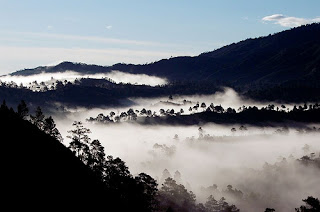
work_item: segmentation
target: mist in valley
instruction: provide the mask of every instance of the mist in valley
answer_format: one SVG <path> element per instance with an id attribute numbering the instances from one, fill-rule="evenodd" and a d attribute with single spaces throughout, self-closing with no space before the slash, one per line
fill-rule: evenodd
<path id="1" fill-rule="evenodd" d="M 223 124 L 207 123 L 201 123 L 187 126 L 163 124 L 144 124 L 140 120 L 147 117 L 180 116 L 201 113 L 207 110 L 209 106 L 214 106 L 233 109 L 240 111 L 247 107 L 254 106 L 258 108 L 269 107 L 281 111 L 290 111 L 296 104 L 284 104 L 280 102 L 261 102 L 244 97 L 231 88 L 225 87 L 222 91 L 209 95 L 173 95 L 150 98 L 132 97 L 127 99 L 132 103 L 127 106 L 91 108 L 73 106 L 69 107 L 58 101 L 49 108 L 44 108 L 47 114 L 52 116 L 64 140 L 64 145 L 68 147 L 71 140 L 67 137 L 74 121 L 81 121 L 84 127 L 91 130 L 89 136 L 92 140 L 98 139 L 105 149 L 105 154 L 121 158 L 129 168 L 130 172 L 135 176 L 143 172 L 148 174 L 156 180 L 160 189 L 166 178 L 170 177 L 196 195 L 197 203 L 205 203 L 211 194 L 217 200 L 224 197 L 229 204 L 234 204 L 242 211 L 262 211 L 266 208 L 274 208 L 278 211 L 292 211 L 299 206 L 302 199 L 308 196 L 320 197 L 320 192 L 316 185 L 320 183 L 319 177 L 320 172 L 319 165 L 307 164 L 319 160 L 320 145 L 319 140 L 319 124 L 290 122 L 270 123 L 264 126 L 236 123 Z M 33 90 L 34 86 L 53 85 L 59 80 L 73 83 L 80 78 L 106 79 L 116 83 L 145 84 L 153 86 L 167 83 L 165 79 L 144 75 L 137 75 L 114 71 L 106 74 L 82 75 L 70 71 L 63 73 L 46 73 L 30 76 L 4 76 L 0 78 L 4 83 L 13 81 L 17 84 L 21 84 Z M 130 110 L 137 115 L 137 119 L 133 120 L 126 117 Z M 103 117 L 103 121 L 89 121 L 98 116 Z"/>
<path id="2" fill-rule="evenodd" d="M 138 85 L 151 85 L 149 86 L 163 85 L 167 83 L 166 79 L 154 76 L 150 76 L 145 74 L 133 74 L 122 72 L 117 70 L 113 70 L 107 73 L 83 74 L 74 71 L 70 71 L 66 70 L 68 71 L 62 72 L 48 73 L 44 72 L 37 74 L 25 76 L 15 75 L 8 75 L 0 76 L 0 82 L 10 83 L 13 82 L 18 85 L 22 85 L 31 89 L 35 90 L 35 80 L 38 87 L 40 84 L 49 86 L 55 84 L 57 80 L 62 81 L 66 81 L 74 83 L 75 80 L 83 78 L 98 79 L 107 79 L 112 81 L 116 83 L 126 83 Z"/>
<path id="3" fill-rule="evenodd" d="M 4 206 L 14 211 L 35 211 L 50 207 L 59 210 L 83 211 L 154 212 L 320 212 L 320 1 L 251 1 L 177 1 L 79 1 L 2 1 L 0 9 L 0 58 L 0 126 L 2 139 L 3 171 L 4 178 L 1 188 Z"/>
<path id="4" fill-rule="evenodd" d="M 232 88 L 225 87 L 222 92 L 216 92 L 215 94 L 207 95 L 175 95 L 165 96 L 153 98 L 140 98 L 138 97 L 128 98 L 132 104 L 127 106 L 111 107 L 97 108 L 93 108 L 89 110 L 84 107 L 75 107 L 69 108 L 60 104 L 56 105 L 65 109 L 64 114 L 69 114 L 72 118 L 73 116 L 77 117 L 83 121 L 90 117 L 95 117 L 99 114 L 102 114 L 106 116 L 113 112 L 116 114 L 113 116 L 120 116 L 122 112 L 127 112 L 130 108 L 139 113 L 144 109 L 146 110 L 150 110 L 152 114 L 159 115 L 161 114 L 160 110 L 168 111 L 173 109 L 176 112 L 183 110 L 183 114 L 186 115 L 205 111 L 207 107 L 211 104 L 217 105 L 221 106 L 226 109 L 230 107 L 236 110 L 238 110 L 244 106 L 248 107 L 251 106 L 255 106 L 259 108 L 264 107 L 271 104 L 281 109 L 281 105 L 286 107 L 284 110 L 288 110 L 293 108 L 294 104 L 284 104 L 280 102 L 261 102 L 250 99 L 240 95 Z M 200 105 L 204 102 L 205 106 L 203 109 Z M 194 105 L 198 105 L 197 109 Z"/>
<path id="5" fill-rule="evenodd" d="M 112 124 L 91 123 L 85 120 L 91 116 L 95 117 L 100 113 L 108 114 L 112 111 L 119 115 L 123 111 L 127 111 L 129 107 L 113 108 L 69 108 L 65 107 L 65 111 L 52 111 L 52 114 L 63 137 L 65 146 L 70 141 L 66 137 L 74 121 L 80 121 L 92 132 L 89 136 L 93 139 L 99 139 L 105 149 L 106 154 L 121 158 L 127 165 L 134 175 L 143 172 L 147 173 L 157 180 L 160 188 L 166 177 L 170 176 L 196 194 L 198 202 L 205 202 L 209 195 L 213 195 L 217 200 L 224 196 L 227 202 L 234 204 L 242 211 L 263 211 L 266 207 L 274 208 L 278 211 L 292 211 L 299 206 L 302 199 L 308 196 L 320 197 L 320 192 L 316 185 L 320 183 L 319 177 L 320 171 L 319 167 L 301 165 L 297 160 L 306 155 L 319 155 L 320 145 L 318 131 L 310 133 L 299 131 L 299 125 L 288 126 L 284 123 L 283 127 L 259 127 L 239 124 L 221 125 L 211 123 L 191 126 L 142 125 L 133 122 L 123 122 Z M 263 103 L 243 98 L 231 89 L 226 88 L 224 92 L 211 95 L 193 96 L 177 96 L 157 98 L 136 98 L 130 99 L 136 104 L 130 107 L 138 110 L 144 108 L 158 111 L 162 108 L 184 109 L 187 113 L 201 112 L 202 110 L 187 112 L 190 106 L 198 102 L 212 103 L 226 107 L 238 108 L 245 105 L 265 106 L 269 103 Z M 320 125 L 312 124 L 304 125 L 318 129 Z M 286 105 L 288 109 L 293 105 Z"/>

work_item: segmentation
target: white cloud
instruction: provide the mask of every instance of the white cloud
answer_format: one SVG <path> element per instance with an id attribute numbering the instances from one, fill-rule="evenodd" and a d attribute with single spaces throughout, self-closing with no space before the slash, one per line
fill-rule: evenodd
<path id="1" fill-rule="evenodd" d="M 296 27 L 301 25 L 308 24 L 315 22 L 320 22 L 320 18 L 316 17 L 318 18 L 309 19 L 294 17 L 289 17 L 282 14 L 274 14 L 272 15 L 263 17 L 262 20 L 264 22 L 273 22 L 284 27 Z"/>
<path id="2" fill-rule="evenodd" d="M 143 84 L 153 86 L 159 85 L 163 85 L 167 83 L 167 81 L 166 79 L 154 76 L 150 76 L 145 74 L 132 74 L 114 70 L 109 73 L 105 74 L 106 77 L 110 78 L 117 83 L 121 83 L 119 82 L 126 83 L 135 84 L 139 85 Z"/>
<path id="3" fill-rule="evenodd" d="M 281 14 L 276 14 L 268 16 L 267 16 L 262 19 L 262 20 L 267 21 L 272 21 L 281 19 L 285 18 L 285 16 Z"/>
<path id="4" fill-rule="evenodd" d="M 77 79 L 82 78 L 88 78 L 97 79 L 110 78 L 117 83 L 127 83 L 141 85 L 143 84 L 153 86 L 159 85 L 163 85 L 167 83 L 166 79 L 154 76 L 150 76 L 143 74 L 132 74 L 119 71 L 112 71 L 107 73 L 89 74 L 82 74 L 72 71 L 65 70 L 67 71 L 62 73 L 61 72 L 55 73 L 42 73 L 34 75 L 26 76 L 14 76 L 8 75 L 4 76 L 0 76 L 0 81 L 5 82 L 10 82 L 12 81 L 19 85 L 21 82 L 24 86 L 28 86 L 28 84 L 37 81 L 38 83 L 43 82 L 47 82 L 45 83 L 50 84 L 58 80 L 65 80 L 73 82 Z"/>
<path id="5" fill-rule="evenodd" d="M 107 25 L 106 28 L 107 29 L 109 30 L 113 28 L 112 27 L 111 25 Z"/>

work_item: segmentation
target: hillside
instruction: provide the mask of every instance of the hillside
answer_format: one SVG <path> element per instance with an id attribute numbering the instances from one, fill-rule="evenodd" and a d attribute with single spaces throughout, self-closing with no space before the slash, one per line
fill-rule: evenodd
<path id="1" fill-rule="evenodd" d="M 246 40 L 228 45 L 214 51 L 201 54 L 195 57 L 177 57 L 168 59 L 164 59 L 153 63 L 144 65 L 118 64 L 106 67 L 94 65 L 90 65 L 78 63 L 64 62 L 56 66 L 48 67 L 40 67 L 33 69 L 27 69 L 13 73 L 13 75 L 28 75 L 43 72 L 62 72 L 67 70 L 71 70 L 83 73 L 101 73 L 116 70 L 135 74 L 140 73 L 157 76 L 164 77 L 172 81 L 201 81 L 205 80 L 214 81 L 224 81 L 238 85 L 259 84 L 263 83 L 270 84 L 278 84 L 297 80 L 301 82 L 310 81 L 317 84 L 320 77 L 320 24 L 316 23 L 280 32 L 272 35 Z"/>
<path id="2" fill-rule="evenodd" d="M 46 210 L 47 207 L 51 209 L 55 208 L 61 210 L 66 207 L 75 209 L 92 208 L 98 208 L 102 206 L 100 203 L 96 203 L 103 199 L 107 199 L 107 194 L 103 185 L 81 161 L 75 157 L 73 153 L 62 144 L 53 138 L 41 131 L 34 125 L 29 122 L 18 117 L 14 111 L 7 108 L 2 105 L 0 109 L 0 123 L 2 143 L 1 148 L 2 151 L 3 165 L 1 169 L 2 176 L 1 189 L 3 207 L 9 208 L 13 211 L 18 209 L 29 210 Z M 86 199 L 79 205 L 75 203 L 81 199 Z"/>

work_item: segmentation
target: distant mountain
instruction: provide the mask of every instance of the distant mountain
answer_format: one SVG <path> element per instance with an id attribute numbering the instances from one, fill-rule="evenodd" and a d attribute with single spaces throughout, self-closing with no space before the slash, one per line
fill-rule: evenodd
<path id="1" fill-rule="evenodd" d="M 277 84 L 286 83 L 292 81 L 311 81 L 318 84 L 320 77 L 320 23 L 315 23 L 280 32 L 272 35 L 246 40 L 228 45 L 214 51 L 203 53 L 198 56 L 192 57 L 176 57 L 168 59 L 164 59 L 153 63 L 143 65 L 123 64 L 116 64 L 112 66 L 105 66 L 90 65 L 79 63 L 64 62 L 56 66 L 48 67 L 40 67 L 33 69 L 27 69 L 13 73 L 13 75 L 28 75 L 43 72 L 61 72 L 69 70 L 87 74 L 90 73 L 100 73 L 109 72 L 115 70 L 136 74 L 147 74 L 166 78 L 172 81 L 223 81 L 237 85 L 260 84 Z"/>
<path id="2" fill-rule="evenodd" d="M 26 69 L 14 72 L 10 75 L 18 75 L 25 76 L 38 74 L 43 72 L 48 73 L 52 73 L 70 71 L 74 71 L 83 74 L 84 74 L 105 73 L 111 71 L 111 67 L 100 66 L 96 65 L 90 65 L 82 63 L 63 62 L 55 66 L 42 66 L 32 69 Z"/>
<path id="3" fill-rule="evenodd" d="M 91 65 L 80 63 L 64 62 L 54 66 L 40 67 L 18 71 L 10 75 L 32 75 L 44 72 L 48 73 L 72 71 L 84 74 L 106 73 L 115 70 L 135 74 L 144 74 L 168 78 L 169 85 L 154 87 L 115 84 L 106 80 L 83 80 L 75 86 L 69 85 L 55 91 L 48 91 L 41 94 L 32 93 L 25 91 L 14 90 L 4 87 L 0 89 L 0 94 L 12 102 L 16 102 L 23 98 L 27 99 L 31 102 L 55 102 L 61 102 L 76 105 L 96 106 L 101 105 L 118 105 L 129 97 L 152 97 L 165 95 L 211 94 L 219 90 L 222 86 L 231 87 L 244 96 L 257 100 L 291 102 L 297 103 L 306 102 L 316 102 L 320 100 L 320 23 L 314 23 L 263 37 L 246 40 L 226 46 L 211 52 L 207 52 L 194 57 L 177 57 L 158 61 L 153 63 L 141 65 L 125 64 L 116 64 L 112 66 L 105 66 Z"/>

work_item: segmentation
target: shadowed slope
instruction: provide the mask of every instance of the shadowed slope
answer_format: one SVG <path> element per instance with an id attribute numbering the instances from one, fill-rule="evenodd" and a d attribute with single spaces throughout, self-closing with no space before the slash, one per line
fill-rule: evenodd
<path id="1" fill-rule="evenodd" d="M 22 208 L 36 210 L 41 208 L 44 212 L 48 209 L 57 208 L 61 209 L 72 207 L 73 209 L 94 208 L 102 208 L 101 199 L 105 200 L 104 205 L 109 201 L 104 186 L 80 160 L 74 156 L 72 152 L 56 140 L 43 132 L 29 122 L 18 117 L 16 113 L 4 108 L 0 108 L 1 148 L 1 153 L 3 165 L 1 168 L 1 173 L 4 178 L 2 181 L 1 190 L 3 199 L 3 203 L 9 207 L 11 211 Z"/>

